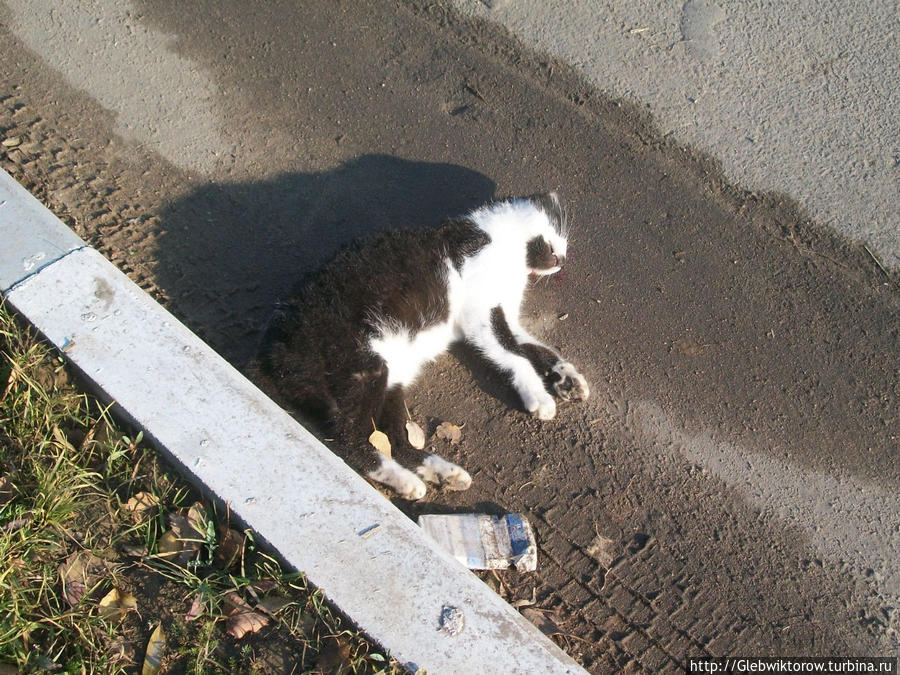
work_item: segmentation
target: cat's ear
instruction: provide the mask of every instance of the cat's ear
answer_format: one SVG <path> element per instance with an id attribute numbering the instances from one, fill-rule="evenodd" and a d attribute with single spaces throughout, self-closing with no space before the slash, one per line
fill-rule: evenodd
<path id="1" fill-rule="evenodd" d="M 552 226 L 558 234 L 565 238 L 567 227 L 565 208 L 564 208 L 558 195 L 554 190 L 549 192 L 541 193 L 532 199 L 533 203 L 548 216 Z"/>

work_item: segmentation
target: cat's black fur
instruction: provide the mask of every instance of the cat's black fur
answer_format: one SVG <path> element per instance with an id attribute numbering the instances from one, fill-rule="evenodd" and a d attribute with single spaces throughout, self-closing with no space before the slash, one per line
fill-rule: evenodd
<path id="1" fill-rule="evenodd" d="M 410 448 L 405 438 L 406 411 L 401 384 L 388 385 L 388 369 L 384 360 L 370 348 L 370 341 L 388 326 L 403 326 L 412 339 L 420 332 L 448 321 L 448 265 L 460 274 L 465 263 L 491 244 L 491 238 L 472 217 L 449 221 L 434 229 L 395 229 L 356 241 L 341 250 L 333 260 L 299 284 L 292 298 L 277 307 L 266 328 L 258 353 L 251 367 L 251 376 L 275 401 L 337 443 L 333 448 L 358 470 L 403 492 L 408 490 L 380 477 L 379 466 L 383 460 L 366 441 L 374 426 L 389 436 L 395 461 L 426 479 L 445 483 L 460 490 L 468 487 L 470 480 L 462 469 L 433 456 L 431 469 L 423 465 L 424 453 Z M 499 304 L 490 311 L 489 329 L 502 347 L 528 360 L 543 380 L 554 386 L 557 394 L 567 399 L 578 384 L 569 374 L 583 381 L 576 371 L 553 370 L 563 362 L 559 355 L 536 341 L 517 341 Z M 538 236 L 522 243 L 522 254 L 532 269 L 558 268 L 564 256 L 564 241 L 560 254 Z M 557 197 L 544 195 L 528 198 L 536 210 L 543 210 L 557 231 L 563 218 Z M 405 496 L 421 497 L 425 487 L 412 489 Z M 574 395 L 575 399 L 588 396 L 585 383 Z"/>
<path id="2" fill-rule="evenodd" d="M 365 348 L 377 327 L 374 318 L 388 316 L 417 332 L 447 318 L 447 286 L 441 272 L 443 258 L 449 258 L 458 270 L 463 261 L 488 243 L 489 237 L 466 221 L 450 221 L 436 228 L 396 229 L 355 240 L 339 251 L 335 258 L 299 284 L 292 299 L 276 308 L 265 330 L 257 356 L 251 368 L 255 382 L 277 402 L 328 436 L 344 441 L 354 438 L 347 450 L 353 451 L 372 429 L 372 423 L 389 434 L 397 456 L 404 444 L 398 442 L 406 420 L 403 397 L 386 389 L 387 372 L 382 359 Z M 364 444 L 362 452 L 353 452 L 354 466 L 363 472 L 372 469 L 377 459 Z"/>

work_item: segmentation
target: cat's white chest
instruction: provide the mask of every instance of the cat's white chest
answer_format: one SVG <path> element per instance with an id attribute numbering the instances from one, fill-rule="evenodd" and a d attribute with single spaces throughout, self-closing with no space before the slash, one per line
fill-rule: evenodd
<path id="1" fill-rule="evenodd" d="M 414 333 L 404 327 L 384 330 L 370 341 L 370 349 L 384 360 L 388 369 L 388 387 L 399 385 L 406 387 L 412 384 L 425 364 L 434 359 L 446 350 L 455 337 L 452 325 L 448 322 L 444 322 Z"/>
<path id="2" fill-rule="evenodd" d="M 408 326 L 396 325 L 386 325 L 370 340 L 369 348 L 384 360 L 388 370 L 388 386 L 401 385 L 407 388 L 414 382 L 424 365 L 444 353 L 457 337 L 454 327 L 463 300 L 461 292 L 462 284 L 460 276 L 447 260 L 446 280 L 447 284 L 447 316 L 423 329 L 415 330 Z"/>
<path id="3" fill-rule="evenodd" d="M 493 308 L 500 306 L 512 317 L 517 317 L 527 282 L 527 269 L 521 264 L 504 255 L 504 251 L 498 247 L 489 247 L 464 265 L 459 286 L 460 301 L 456 303 L 457 311 L 454 317 L 458 336 L 461 337 L 490 329 L 490 315 Z"/>
<path id="4" fill-rule="evenodd" d="M 527 271 L 520 265 L 513 265 L 497 250 L 490 247 L 465 262 L 461 271 L 457 271 L 448 259 L 446 263 L 446 297 L 447 315 L 438 323 L 433 323 L 420 331 L 408 326 L 385 324 L 370 341 L 369 348 L 383 359 L 388 369 L 388 386 L 400 385 L 407 387 L 414 382 L 424 365 L 446 351 L 451 343 L 465 336 L 491 330 L 490 319 L 491 309 L 500 305 L 516 316 L 527 281 Z"/>

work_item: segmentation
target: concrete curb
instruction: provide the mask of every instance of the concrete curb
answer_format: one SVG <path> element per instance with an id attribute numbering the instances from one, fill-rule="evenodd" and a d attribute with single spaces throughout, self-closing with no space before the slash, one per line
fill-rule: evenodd
<path id="1" fill-rule="evenodd" d="M 410 520 L 116 268 L 78 238 L 4 171 L 0 173 L 0 286 L 8 302 L 64 353 L 106 397 L 112 400 L 158 445 L 223 501 L 298 570 L 302 571 L 337 607 L 409 669 L 424 668 L 433 673 L 584 672 L 580 666 L 459 563 L 433 545 Z M 465 620 L 461 632 L 441 627 L 441 616 L 447 607 L 455 607 Z M 374 524 L 379 526 L 370 536 L 362 537 Z"/>

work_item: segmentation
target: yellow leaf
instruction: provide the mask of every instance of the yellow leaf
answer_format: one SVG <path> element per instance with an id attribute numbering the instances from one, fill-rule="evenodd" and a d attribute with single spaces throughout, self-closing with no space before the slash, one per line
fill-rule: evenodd
<path id="1" fill-rule="evenodd" d="M 177 534 L 172 530 L 167 530 L 159 539 L 157 543 L 157 550 L 160 555 L 169 556 L 173 556 L 181 552 L 184 547 Z"/>
<path id="2" fill-rule="evenodd" d="M 165 636 L 160 623 L 153 632 L 148 642 L 145 658 L 142 669 L 142 675 L 156 675 L 160 670 L 165 648 Z"/>
<path id="3" fill-rule="evenodd" d="M 121 618 L 128 610 L 137 610 L 137 603 L 136 598 L 131 594 L 114 588 L 99 601 L 99 613 L 107 619 L 114 619 Z"/>
<path id="4" fill-rule="evenodd" d="M 418 424 L 411 420 L 406 423 L 407 434 L 410 445 L 415 448 L 420 450 L 424 449 L 426 441 L 424 432 Z"/>
<path id="5" fill-rule="evenodd" d="M 380 452 L 389 458 L 392 456 L 391 451 L 391 444 L 386 434 L 376 429 L 368 438 L 369 443 Z"/>

